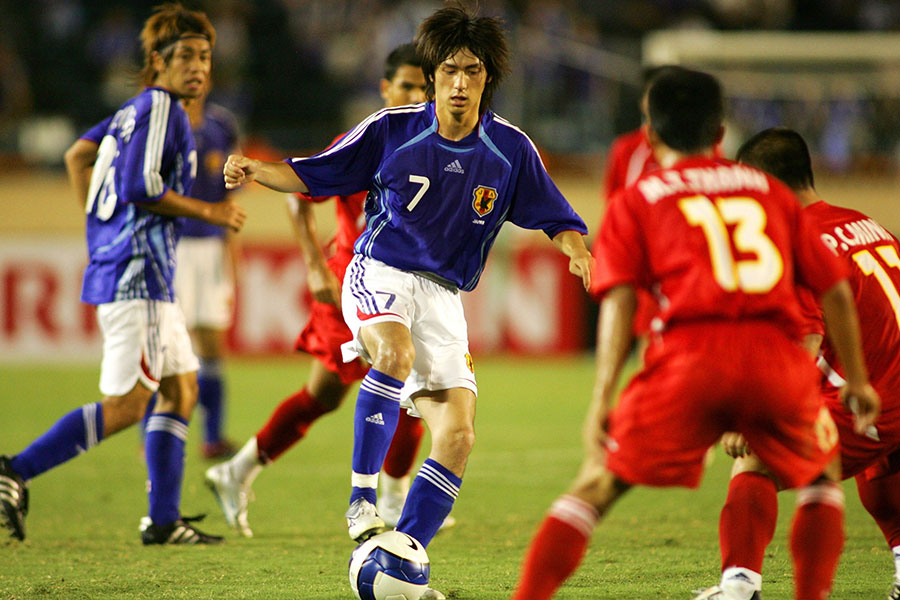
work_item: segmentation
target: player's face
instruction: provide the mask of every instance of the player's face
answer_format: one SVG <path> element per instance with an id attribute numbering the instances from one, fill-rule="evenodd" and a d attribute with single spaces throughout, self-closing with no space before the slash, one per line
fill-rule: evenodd
<path id="1" fill-rule="evenodd" d="M 425 98 L 425 88 L 426 84 L 424 74 L 420 67 L 409 65 L 401 65 L 391 80 L 382 79 L 381 92 L 386 107 L 392 107 L 423 102 Z"/>
<path id="2" fill-rule="evenodd" d="M 166 89 L 180 97 L 193 99 L 201 96 L 207 86 L 211 70 L 211 48 L 209 42 L 202 38 L 187 38 L 178 41 L 167 64 L 158 54 L 155 59 L 158 66 L 158 74 L 155 84 Z"/>
<path id="3" fill-rule="evenodd" d="M 481 97 L 488 79 L 487 72 L 482 61 L 467 49 L 461 49 L 438 66 L 434 74 L 435 90 L 435 100 L 437 105 L 455 115 L 460 115 L 471 112 L 478 113 Z"/>

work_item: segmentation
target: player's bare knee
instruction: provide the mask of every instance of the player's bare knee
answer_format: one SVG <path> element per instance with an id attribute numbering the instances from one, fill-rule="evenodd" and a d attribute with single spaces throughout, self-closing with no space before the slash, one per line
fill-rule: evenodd
<path id="1" fill-rule="evenodd" d="M 440 456 L 451 457 L 454 462 L 464 464 L 474 445 L 475 439 L 475 432 L 471 424 L 460 423 L 438 428 L 432 430 L 433 442 L 434 449 Z M 452 470 L 456 470 L 450 465 L 444 465 Z M 440 461 L 450 460 L 450 457 Z"/>
<path id="2" fill-rule="evenodd" d="M 197 401 L 198 393 L 198 386 L 196 376 L 190 373 L 165 378 L 161 381 L 157 403 L 156 412 L 169 412 L 178 414 L 188 420 Z"/>
<path id="3" fill-rule="evenodd" d="M 572 495 L 580 498 L 594 507 L 600 515 L 604 514 L 621 495 L 631 487 L 621 480 L 617 476 L 602 465 L 597 464 L 583 467 L 570 491 Z"/>
<path id="4" fill-rule="evenodd" d="M 329 377 L 325 377 L 311 378 L 306 387 L 309 394 L 316 402 L 329 411 L 335 410 L 341 403 L 347 392 L 349 386 L 343 383 L 337 375 L 329 373 Z"/>
<path id="5" fill-rule="evenodd" d="M 415 351 L 412 344 L 381 344 L 378 349 L 373 361 L 373 367 L 379 371 L 402 381 L 407 378 L 412 369 L 415 357 Z"/>
<path id="6" fill-rule="evenodd" d="M 148 390 L 140 389 L 136 389 L 121 396 L 106 396 L 102 402 L 104 418 L 104 434 L 109 435 L 128 427 L 140 421 L 144 414 L 148 402 L 152 393 Z"/>

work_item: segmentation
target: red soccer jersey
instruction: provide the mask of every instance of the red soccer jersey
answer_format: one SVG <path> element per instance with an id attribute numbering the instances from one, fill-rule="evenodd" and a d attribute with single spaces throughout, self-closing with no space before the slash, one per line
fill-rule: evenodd
<path id="1" fill-rule="evenodd" d="M 611 200 L 613 194 L 633 184 L 642 175 L 659 168 L 649 143 L 645 125 L 643 127 L 621 135 L 616 138 L 611 145 L 606 165 L 604 197 L 607 203 Z"/>
<path id="2" fill-rule="evenodd" d="M 328 262 L 329 266 L 342 282 L 346 268 L 353 256 L 353 245 L 365 227 L 364 212 L 364 204 L 367 192 L 363 191 L 347 196 L 314 197 L 300 196 L 304 200 L 318 203 L 334 199 L 336 208 L 337 228 L 335 235 L 328 245 L 333 247 L 333 254 Z"/>
<path id="3" fill-rule="evenodd" d="M 317 203 L 334 199 L 336 207 L 337 230 L 333 239 L 329 242 L 329 246 L 333 245 L 333 255 L 328 262 L 329 266 L 341 281 L 354 252 L 353 248 L 354 244 L 365 228 L 364 207 L 367 191 L 361 191 L 348 196 L 333 196 L 313 197 L 297 194 L 300 199 Z M 341 139 L 344 133 L 333 140 L 329 147 Z"/>
<path id="4" fill-rule="evenodd" d="M 897 239 L 874 220 L 857 211 L 820 202 L 807 206 L 805 211 L 815 230 L 828 247 L 850 264 L 849 281 L 858 311 L 864 355 L 872 384 L 882 396 L 884 413 L 900 408 L 900 343 L 900 246 Z M 827 339 L 823 347 L 823 358 L 839 375 L 844 374 Z"/>
<path id="5" fill-rule="evenodd" d="M 819 295 L 845 276 L 845 268 L 821 242 L 810 226 L 793 193 L 776 179 L 750 167 L 722 159 L 694 157 L 644 176 L 611 203 L 599 234 L 594 292 L 601 293 L 624 282 L 652 291 L 660 303 L 659 317 L 666 328 L 684 322 L 760 319 L 778 324 L 791 336 L 799 338 L 802 327 L 796 283 L 805 285 Z"/>

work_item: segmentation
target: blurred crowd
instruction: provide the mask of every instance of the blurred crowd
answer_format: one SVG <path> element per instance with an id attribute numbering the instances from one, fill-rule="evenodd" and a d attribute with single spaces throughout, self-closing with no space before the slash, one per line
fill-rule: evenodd
<path id="1" fill-rule="evenodd" d="M 637 101 L 640 91 L 641 41 L 645 33 L 661 29 L 830 31 L 857 30 L 900 31 L 900 3 L 895 0 L 479 0 L 482 13 L 503 16 L 513 39 L 515 71 L 496 99 L 495 110 L 532 132 L 538 143 L 551 151 L 567 153 L 601 153 L 615 135 L 639 124 Z M 217 30 L 212 99 L 237 113 L 245 133 L 283 151 L 314 151 L 381 104 L 378 94 L 379 65 L 389 49 L 413 37 L 417 24 L 442 2 L 431 0 L 184 0 L 186 5 L 207 11 Z M 160 0 L 34 0 L 27 2 L 0 1 L 4 18 L 0 23 L 0 154 L 32 149 L 39 159 L 54 156 L 53 137 L 71 138 L 111 112 L 135 92 L 139 25 Z M 814 109 L 787 101 L 732 98 L 732 113 L 741 130 L 757 128 L 796 114 L 804 117 L 809 127 L 799 126 L 833 170 L 851 168 L 858 153 L 896 157 L 900 132 L 897 98 L 851 96 L 836 103 L 830 101 Z M 890 122 L 869 126 L 886 115 Z"/>

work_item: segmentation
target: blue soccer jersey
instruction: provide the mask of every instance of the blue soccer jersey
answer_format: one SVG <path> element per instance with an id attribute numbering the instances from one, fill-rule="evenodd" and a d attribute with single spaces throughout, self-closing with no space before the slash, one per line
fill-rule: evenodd
<path id="1" fill-rule="evenodd" d="M 474 133 L 459 141 L 450 141 L 440 136 L 433 102 L 383 109 L 367 118 L 326 150 L 309 158 L 293 158 L 286 161 L 307 186 L 312 196 L 347 195 L 368 189 L 365 207 L 367 227 L 355 244 L 355 252 L 379 260 L 400 270 L 431 273 L 463 290 L 472 290 L 477 284 L 489 251 L 503 223 L 508 221 L 527 229 L 543 230 L 550 238 L 567 229 L 587 234 L 586 226 L 550 179 L 531 140 L 519 129 L 487 110 Z"/>
<path id="2" fill-rule="evenodd" d="M 229 153 L 236 147 L 238 138 L 236 120 L 228 110 L 215 104 L 207 103 L 205 107 L 203 122 L 192 130 L 197 151 L 198 163 L 197 176 L 191 192 L 192 197 L 208 202 L 215 203 L 223 201 L 229 192 L 225 188 L 222 174 L 225 161 Z M 182 218 L 182 237 L 224 237 L 225 228 L 192 218 Z"/>
<path id="3" fill-rule="evenodd" d="M 84 275 L 81 300 L 92 305 L 138 298 L 174 301 L 172 281 L 175 265 L 175 247 L 177 240 L 177 219 L 148 211 L 145 204 L 157 201 L 170 189 L 182 195 L 189 194 L 196 172 L 196 154 L 187 115 L 174 95 L 160 88 L 147 88 L 122 106 L 106 124 L 93 170 L 86 204 L 89 263 Z M 94 139 L 97 135 L 96 126 L 85 135 L 85 139 Z"/>

